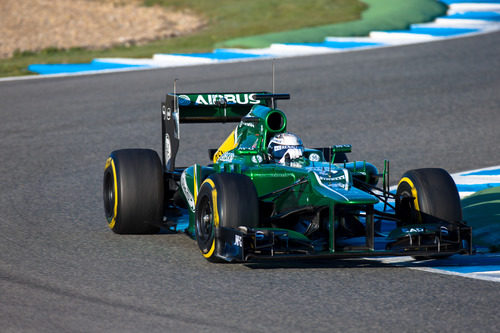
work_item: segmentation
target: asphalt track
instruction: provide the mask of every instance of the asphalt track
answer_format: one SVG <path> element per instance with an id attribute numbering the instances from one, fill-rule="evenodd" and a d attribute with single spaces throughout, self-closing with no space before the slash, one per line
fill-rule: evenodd
<path id="1" fill-rule="evenodd" d="M 160 151 L 160 101 L 178 77 L 178 91 L 226 91 L 271 89 L 271 62 L 254 62 L 75 77 L 0 82 L 0 332 L 108 331 L 215 332 L 389 331 L 394 332 L 437 331 L 491 332 L 498 330 L 499 283 L 430 273 L 361 260 L 311 261 L 245 265 L 209 264 L 199 254 L 196 243 L 183 235 L 117 236 L 106 227 L 102 205 L 101 181 L 105 159 L 110 151 L 124 147 L 150 147 Z M 429 166 L 442 167 L 454 172 L 499 164 L 500 118 L 500 32 L 468 38 L 376 50 L 278 60 L 276 80 L 277 92 L 290 92 L 293 100 L 280 102 L 289 117 L 289 130 L 300 134 L 308 147 L 350 142 L 353 146 L 352 159 L 366 159 L 380 166 L 384 158 L 390 159 L 393 183 L 406 169 Z M 233 125 L 184 125 L 181 130 L 182 145 L 178 165 L 207 161 L 206 149 L 220 143 Z"/>

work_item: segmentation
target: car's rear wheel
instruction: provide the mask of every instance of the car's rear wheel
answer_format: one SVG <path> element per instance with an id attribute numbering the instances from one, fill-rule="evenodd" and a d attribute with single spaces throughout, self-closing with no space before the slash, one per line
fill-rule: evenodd
<path id="1" fill-rule="evenodd" d="M 244 175 L 228 173 L 219 173 L 210 175 L 202 184 L 196 199 L 195 224 L 195 232 L 198 245 L 203 256 L 210 261 L 221 261 L 218 255 L 219 247 L 216 230 L 220 227 L 235 228 L 240 226 L 244 226 L 253 228 L 258 226 L 258 199 L 256 190 L 254 185 L 250 178 Z"/>
<path id="2" fill-rule="evenodd" d="M 103 190 L 104 207 L 108 225 L 117 234 L 135 234 L 156 233 L 160 229 L 153 224 L 159 224 L 163 217 L 163 211 L 164 191 L 162 165 L 157 153 L 148 149 L 125 149 L 112 152 L 106 162 L 104 173 Z"/>

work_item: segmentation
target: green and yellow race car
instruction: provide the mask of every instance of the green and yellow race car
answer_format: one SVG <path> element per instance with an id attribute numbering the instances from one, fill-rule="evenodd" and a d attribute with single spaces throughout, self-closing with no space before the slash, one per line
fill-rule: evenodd
<path id="1" fill-rule="evenodd" d="M 454 181 L 445 170 L 434 168 L 411 170 L 403 175 L 395 191 L 389 190 L 389 162 L 384 160 L 384 170 L 380 173 L 374 165 L 364 161 L 349 162 L 346 156 L 351 150 L 351 145 L 337 145 L 319 148 L 305 148 L 297 135 L 287 132 L 287 117 L 276 105 L 278 100 L 289 99 L 289 95 L 264 92 L 228 93 L 210 93 L 168 94 L 161 108 L 162 120 L 162 159 L 151 149 L 125 149 L 112 152 L 105 164 L 103 191 L 105 214 L 110 228 L 117 234 L 157 233 L 161 230 L 185 233 L 197 241 L 202 255 L 210 261 L 244 262 L 251 260 L 320 256 L 343 257 L 401 255 L 430 258 L 472 253 L 471 228 L 463 221 L 459 196 Z M 181 123 L 201 123 L 235 122 L 239 123 L 218 149 L 208 149 L 212 164 L 177 167 L 175 161 L 179 146 L 179 127 Z"/>

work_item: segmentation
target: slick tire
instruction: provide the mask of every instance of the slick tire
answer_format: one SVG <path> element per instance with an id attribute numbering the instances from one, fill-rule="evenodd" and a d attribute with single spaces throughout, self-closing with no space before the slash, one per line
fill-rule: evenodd
<path id="1" fill-rule="evenodd" d="M 396 196 L 396 213 L 400 220 L 399 226 L 407 224 L 434 223 L 440 223 L 444 221 L 451 223 L 462 221 L 462 213 L 459 194 L 455 184 L 452 178 L 447 171 L 437 168 L 427 168 L 407 171 L 403 176 L 398 185 Z M 443 259 L 449 257 L 449 255 L 434 255 L 432 256 L 413 256 L 415 260 L 438 259 Z"/>
<path id="2" fill-rule="evenodd" d="M 147 149 L 125 149 L 112 152 L 106 162 L 104 173 L 103 188 L 104 209 L 108 225 L 116 234 L 140 234 L 157 233 L 160 229 L 152 224 L 159 224 L 163 218 L 164 186 L 161 161 L 155 151 Z"/>
<path id="3" fill-rule="evenodd" d="M 437 223 L 444 221 L 454 223 L 462 221 L 462 213 L 460 199 L 457 188 L 452 178 L 447 171 L 439 168 L 427 168 L 411 170 L 406 172 L 401 179 L 398 185 L 396 195 L 396 213 L 400 220 L 402 225 L 408 224 L 431 223 Z"/>
<path id="4" fill-rule="evenodd" d="M 218 257 L 219 245 L 217 237 L 217 231 L 218 227 L 236 228 L 240 226 L 244 226 L 253 228 L 258 226 L 259 216 L 259 210 L 257 193 L 254 185 L 250 178 L 244 175 L 228 173 L 219 173 L 210 175 L 202 184 L 196 200 L 195 221 L 195 232 L 198 245 L 203 256 L 208 260 L 214 262 L 219 262 L 222 260 Z"/>

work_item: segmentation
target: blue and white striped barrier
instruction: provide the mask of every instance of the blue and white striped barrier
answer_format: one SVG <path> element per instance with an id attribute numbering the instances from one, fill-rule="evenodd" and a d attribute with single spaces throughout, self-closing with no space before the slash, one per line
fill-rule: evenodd
<path id="1" fill-rule="evenodd" d="M 500 187 L 500 165 L 496 166 L 457 173 L 451 175 L 457 187 L 461 199 L 471 195 L 482 190 L 495 187 Z M 392 193 L 396 193 L 397 186 L 393 186 L 389 189 Z M 384 203 L 379 203 L 376 209 L 382 210 Z"/>
<path id="2" fill-rule="evenodd" d="M 500 187 L 500 165 L 492 167 L 453 174 L 452 176 L 456 184 L 461 198 L 468 196 L 482 190 L 495 187 Z"/>
<path id="3" fill-rule="evenodd" d="M 323 43 L 300 43 L 272 44 L 269 48 L 255 49 L 217 49 L 210 53 L 190 54 L 155 54 L 152 58 L 142 59 L 120 58 L 105 58 L 95 59 L 89 64 L 30 65 L 28 70 L 42 74 L 85 74 L 104 72 L 127 71 L 140 69 L 163 68 L 198 65 L 218 63 L 249 61 L 259 59 L 281 58 L 342 52 L 378 47 L 382 47 L 425 42 L 450 38 L 454 38 L 500 30 L 500 0 L 439 0 L 449 6 L 446 16 L 438 18 L 432 23 L 412 24 L 408 30 L 392 31 L 372 31 L 368 37 L 327 37 Z"/>
<path id="4" fill-rule="evenodd" d="M 413 258 L 404 256 L 400 257 L 372 258 L 365 258 L 368 260 L 374 260 L 386 264 L 439 274 L 459 276 L 463 277 L 489 281 L 500 282 L 500 254 L 490 253 L 485 254 L 477 254 L 473 256 L 465 256 L 457 255 L 449 258 L 437 260 L 414 260 Z"/>

